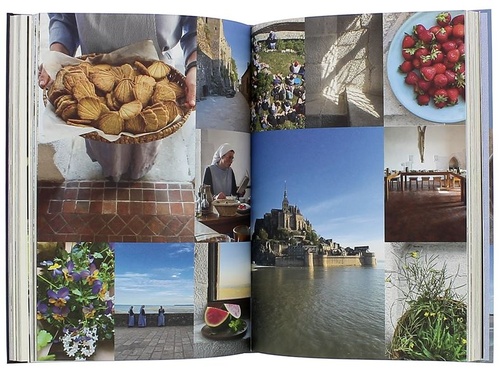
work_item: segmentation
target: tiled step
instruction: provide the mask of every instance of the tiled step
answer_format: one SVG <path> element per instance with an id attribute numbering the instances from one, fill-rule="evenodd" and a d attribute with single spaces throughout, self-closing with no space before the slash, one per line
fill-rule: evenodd
<path id="1" fill-rule="evenodd" d="M 99 242 L 192 242 L 194 238 L 194 204 L 193 187 L 191 183 L 153 182 L 124 182 L 116 183 L 104 181 L 73 181 L 61 183 L 39 182 L 37 193 L 37 208 L 38 212 L 37 225 L 38 241 L 77 241 L 81 240 Z"/>

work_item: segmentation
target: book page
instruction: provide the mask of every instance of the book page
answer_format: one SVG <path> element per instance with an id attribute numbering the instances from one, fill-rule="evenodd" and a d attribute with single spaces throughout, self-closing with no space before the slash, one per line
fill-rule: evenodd
<path id="1" fill-rule="evenodd" d="M 467 225 L 471 210 L 466 197 L 470 170 L 466 155 L 470 122 L 466 123 L 463 41 L 463 11 L 450 12 L 448 24 L 457 24 L 454 51 L 439 69 L 452 71 L 453 79 L 439 84 L 423 77 L 429 64 L 415 59 L 415 53 L 427 37 L 412 34 L 415 26 L 421 24 L 427 30 L 436 25 L 439 12 L 370 14 L 310 17 L 257 25 L 252 30 L 253 63 L 257 91 L 253 97 L 256 117 L 252 119 L 252 140 L 254 180 L 252 214 L 253 243 L 252 260 L 253 351 L 295 356 L 358 359 L 428 359 L 467 360 L 478 344 L 470 344 L 466 316 L 477 304 L 471 305 L 468 266 L 472 253 L 468 247 Z M 435 316 L 445 314 L 454 331 L 454 343 L 439 345 L 423 340 L 408 344 L 404 335 L 415 316 L 415 307 L 430 297 L 436 310 L 428 311 L 429 323 L 410 337 L 423 337 L 440 325 Z M 428 46 L 427 58 L 435 61 L 437 53 Z M 432 96 L 424 89 L 432 85 Z M 407 76 L 417 77 L 411 85 Z"/>
<path id="2" fill-rule="evenodd" d="M 248 62 L 249 25 L 191 16 L 140 14 L 41 14 L 41 59 L 54 82 L 48 91 L 37 88 L 45 102 L 40 104 L 40 117 L 37 125 L 36 220 L 36 299 L 38 348 L 32 361 L 61 360 L 155 360 L 201 358 L 250 352 L 250 208 L 239 213 L 238 205 L 250 203 L 250 150 Z M 210 211 L 202 214 L 198 194 L 203 187 L 205 170 L 213 163 L 218 168 L 219 161 L 224 164 L 208 185 L 225 194 L 217 199 L 231 204 L 213 205 L 215 193 L 210 198 Z M 70 53 L 49 51 L 49 37 L 69 43 L 68 35 L 55 34 L 76 20 L 81 44 L 66 47 Z M 176 28 L 183 29 L 182 44 Z M 226 145 L 231 148 L 223 152 L 217 148 Z"/>

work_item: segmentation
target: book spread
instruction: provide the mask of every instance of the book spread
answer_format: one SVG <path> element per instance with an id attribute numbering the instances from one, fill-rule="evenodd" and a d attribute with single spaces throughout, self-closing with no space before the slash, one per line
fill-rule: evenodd
<path id="1" fill-rule="evenodd" d="M 252 352 L 310 358 L 492 362 L 492 263 L 493 259 L 491 33 L 490 10 L 448 10 L 440 11 L 331 15 L 275 20 L 254 25 L 210 17 L 155 14 L 48 13 L 9 16 L 8 201 L 9 362 L 93 360 L 157 360 L 218 357 Z"/>

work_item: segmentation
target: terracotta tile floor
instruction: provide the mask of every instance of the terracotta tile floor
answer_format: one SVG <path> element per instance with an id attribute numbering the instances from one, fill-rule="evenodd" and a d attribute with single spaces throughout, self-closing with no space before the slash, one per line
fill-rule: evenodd
<path id="1" fill-rule="evenodd" d="M 106 181 L 70 181 L 62 183 L 39 182 L 37 192 L 37 240 L 41 242 L 45 241 L 70 242 L 75 241 L 108 242 L 194 242 L 194 204 L 193 187 L 191 183 L 151 182 L 142 181 L 117 183 Z"/>

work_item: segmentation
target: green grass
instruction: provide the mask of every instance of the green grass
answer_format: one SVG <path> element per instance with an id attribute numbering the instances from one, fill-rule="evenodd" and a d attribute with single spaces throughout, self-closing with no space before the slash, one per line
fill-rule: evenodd
<path id="1" fill-rule="evenodd" d="M 290 73 L 289 69 L 290 65 L 293 61 L 298 60 L 302 64 L 304 64 L 304 57 L 298 55 L 294 53 L 285 53 L 274 51 L 265 52 L 265 51 L 259 52 L 260 57 L 260 61 L 268 64 L 272 73 L 276 74 L 280 73 L 286 75 Z"/>

